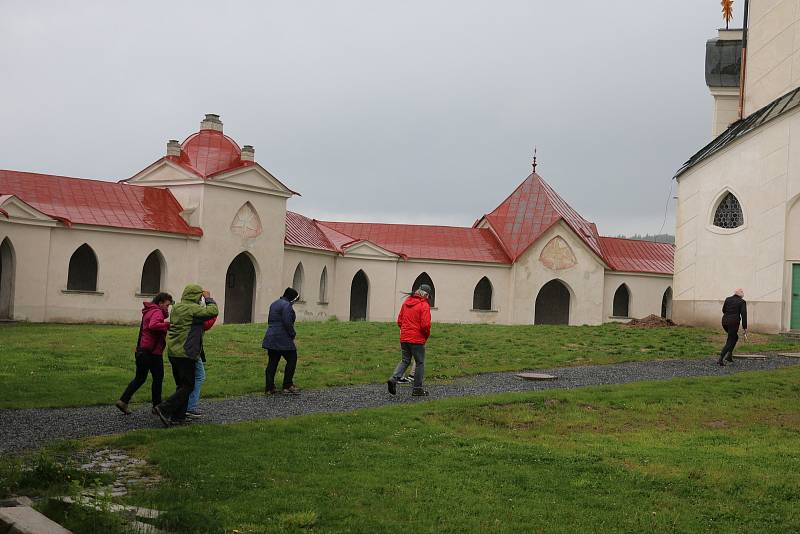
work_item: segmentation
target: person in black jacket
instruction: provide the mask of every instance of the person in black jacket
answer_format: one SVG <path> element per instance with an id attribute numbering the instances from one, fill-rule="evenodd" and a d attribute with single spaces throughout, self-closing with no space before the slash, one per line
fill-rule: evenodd
<path id="1" fill-rule="evenodd" d="M 718 363 L 721 367 L 725 365 L 724 361 L 733 362 L 733 351 L 739 338 L 738 331 L 741 322 L 745 336 L 747 335 L 747 313 L 746 302 L 743 297 L 744 295 L 743 289 L 738 288 L 733 295 L 725 299 L 722 309 L 723 314 L 722 321 L 722 326 L 727 334 L 727 339 L 719 357 Z"/>
<path id="2" fill-rule="evenodd" d="M 262 343 L 262 348 L 266 349 L 268 354 L 268 364 L 265 371 L 266 379 L 265 394 L 270 395 L 277 393 L 274 381 L 278 365 L 282 356 L 286 361 L 283 383 L 283 393 L 298 395 L 301 389 L 294 385 L 293 379 L 297 361 L 297 352 L 294 340 L 296 336 L 294 325 L 296 316 L 292 305 L 300 296 L 294 288 L 286 288 L 282 296 L 271 304 L 268 315 L 268 327 Z"/>

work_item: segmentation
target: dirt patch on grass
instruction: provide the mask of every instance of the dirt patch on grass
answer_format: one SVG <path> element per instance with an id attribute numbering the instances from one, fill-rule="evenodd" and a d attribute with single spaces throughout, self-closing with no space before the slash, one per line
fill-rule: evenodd
<path id="1" fill-rule="evenodd" d="M 674 327 L 678 326 L 676 323 L 669 319 L 663 318 L 656 315 L 652 314 L 640 319 L 633 319 L 625 324 L 625 326 L 642 328 L 665 327 Z"/>

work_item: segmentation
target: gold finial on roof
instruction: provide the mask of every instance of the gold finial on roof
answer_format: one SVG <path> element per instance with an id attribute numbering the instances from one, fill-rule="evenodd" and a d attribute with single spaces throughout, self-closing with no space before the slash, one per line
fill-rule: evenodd
<path id="1" fill-rule="evenodd" d="M 722 11 L 723 17 L 726 23 L 726 29 L 730 28 L 729 27 L 729 23 L 733 17 L 733 0 L 721 0 Z"/>

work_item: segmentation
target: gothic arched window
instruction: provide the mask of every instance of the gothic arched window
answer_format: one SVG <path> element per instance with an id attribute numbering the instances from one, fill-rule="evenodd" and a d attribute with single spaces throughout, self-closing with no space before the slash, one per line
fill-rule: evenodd
<path id="1" fill-rule="evenodd" d="M 714 214 L 713 225 L 720 228 L 729 229 L 738 228 L 744 224 L 744 215 L 739 201 L 732 193 L 728 192 L 719 203 Z"/>

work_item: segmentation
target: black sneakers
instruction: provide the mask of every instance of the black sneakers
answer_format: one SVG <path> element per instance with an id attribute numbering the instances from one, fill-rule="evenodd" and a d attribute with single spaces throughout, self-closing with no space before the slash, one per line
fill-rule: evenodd
<path id="1" fill-rule="evenodd" d="M 429 392 L 426 390 L 422 388 L 413 388 L 412 392 L 412 396 L 428 396 Z"/>
<path id="2" fill-rule="evenodd" d="M 388 392 L 392 395 L 396 395 L 396 382 L 391 379 L 387 381 Z"/>
<path id="3" fill-rule="evenodd" d="M 128 416 L 131 412 L 128 407 L 127 403 L 121 400 L 117 400 L 119 401 L 116 401 L 115 406 L 124 414 Z"/>

